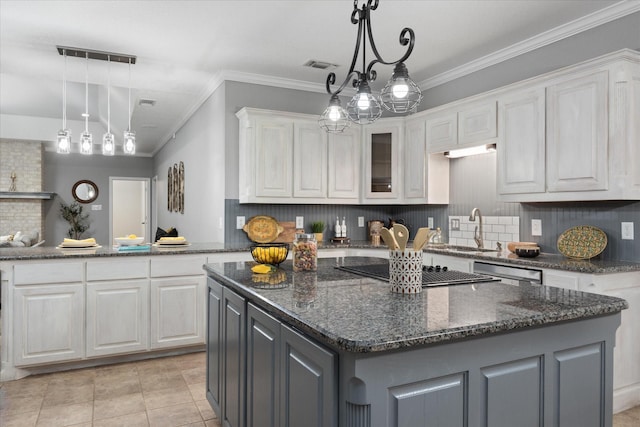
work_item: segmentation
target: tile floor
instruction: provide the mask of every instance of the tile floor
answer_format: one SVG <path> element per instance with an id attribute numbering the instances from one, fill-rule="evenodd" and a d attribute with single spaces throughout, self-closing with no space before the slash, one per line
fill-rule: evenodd
<path id="1" fill-rule="evenodd" d="M 112 426 L 122 427 L 153 426 L 171 427 L 178 426 L 220 427 L 220 423 L 206 400 L 205 393 L 205 352 L 186 355 L 34 376 L 0 384 L 0 427 L 45 426 L 49 427 L 64 426 L 93 427 Z M 613 427 L 640 427 L 640 405 L 614 416 Z"/>
<path id="2" fill-rule="evenodd" d="M 59 426 L 97 427 L 108 426 L 184 426 L 219 427 L 220 425 L 205 396 L 205 352 L 186 355 L 56 373 L 33 376 L 19 380 L 2 383 L 0 387 L 0 427 L 42 426 L 52 427 Z"/>

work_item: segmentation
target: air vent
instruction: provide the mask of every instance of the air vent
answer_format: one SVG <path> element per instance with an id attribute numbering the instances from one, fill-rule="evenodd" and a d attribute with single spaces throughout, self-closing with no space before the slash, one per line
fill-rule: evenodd
<path id="1" fill-rule="evenodd" d="M 339 65 L 330 63 L 324 61 L 312 60 L 308 60 L 307 62 L 303 64 L 303 66 L 308 67 L 325 70 L 335 68 Z"/>
<path id="2" fill-rule="evenodd" d="M 138 103 L 140 107 L 141 106 L 148 107 L 152 107 L 156 104 L 156 100 L 150 99 L 140 99 Z"/>

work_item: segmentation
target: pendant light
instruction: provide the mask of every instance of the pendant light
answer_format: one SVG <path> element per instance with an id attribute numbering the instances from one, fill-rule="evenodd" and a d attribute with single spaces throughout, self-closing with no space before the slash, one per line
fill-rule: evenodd
<path id="1" fill-rule="evenodd" d="M 346 112 L 342 107 L 339 99 L 337 95 L 332 95 L 330 101 L 329 105 L 322 115 L 319 121 L 320 126 L 328 132 L 333 133 L 340 133 L 350 126 L 350 122 Z"/>
<path id="2" fill-rule="evenodd" d="M 70 154 L 71 136 L 71 131 L 67 129 L 66 116 L 66 75 L 67 59 L 66 50 L 63 50 L 64 63 L 63 78 L 63 94 L 62 129 L 58 131 L 57 138 L 57 153 L 66 154 Z"/>
<path id="3" fill-rule="evenodd" d="M 135 132 L 131 131 L 131 62 L 129 59 L 129 71 L 128 103 L 128 129 L 124 133 L 124 154 L 135 155 Z"/>
<path id="4" fill-rule="evenodd" d="M 85 118 L 85 131 L 81 133 L 80 140 L 80 153 L 86 155 L 91 155 L 93 152 L 92 134 L 89 133 L 88 124 L 89 115 L 88 108 L 88 75 L 89 57 L 87 52 L 86 57 L 85 84 L 85 113 L 81 115 Z"/>
<path id="5" fill-rule="evenodd" d="M 342 84 L 335 91 L 331 91 L 331 85 L 335 84 L 336 75 L 332 71 L 327 78 L 326 85 L 327 93 L 331 95 L 330 108 L 334 100 L 353 77 L 353 85 L 357 90 L 356 94 L 347 105 L 346 113 L 350 121 L 361 124 L 371 123 L 378 119 L 382 113 L 381 106 L 394 113 L 405 113 L 415 111 L 422 98 L 421 90 L 410 78 L 404 62 L 408 59 L 413 49 L 415 41 L 414 31 L 406 26 L 401 32 L 399 41 L 402 46 L 408 46 L 405 54 L 398 60 L 391 62 L 385 61 L 378 52 L 373 37 L 370 16 L 371 11 L 377 9 L 379 0 L 369 0 L 358 10 L 358 0 L 354 0 L 354 8 L 351 15 L 351 24 L 358 24 L 358 31 L 355 49 L 347 76 Z M 389 65 L 395 65 L 394 73 L 381 93 L 380 100 L 372 95 L 369 83 L 375 80 L 377 75 L 376 71 L 371 68 L 378 63 Z M 320 125 L 329 132 L 342 132 L 347 127 L 342 125 L 328 126 L 324 125 L 339 116 L 335 109 L 327 108 L 319 121 Z M 375 58 L 366 65 L 366 51 L 367 39 Z M 361 46 L 362 48 L 362 71 L 354 71 Z"/>
<path id="6" fill-rule="evenodd" d="M 114 135 L 110 131 L 110 81 L 111 59 L 110 54 L 108 57 L 108 74 L 107 97 L 107 132 L 103 135 L 102 146 L 102 155 L 113 156 L 115 153 L 115 142 Z"/>

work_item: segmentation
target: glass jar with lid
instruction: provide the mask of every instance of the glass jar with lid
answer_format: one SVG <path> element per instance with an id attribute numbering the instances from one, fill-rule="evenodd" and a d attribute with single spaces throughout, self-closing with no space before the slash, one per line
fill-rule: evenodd
<path id="1" fill-rule="evenodd" d="M 308 234 L 298 233 L 294 242 L 293 243 L 293 271 L 317 271 L 317 242 L 314 234 Z"/>

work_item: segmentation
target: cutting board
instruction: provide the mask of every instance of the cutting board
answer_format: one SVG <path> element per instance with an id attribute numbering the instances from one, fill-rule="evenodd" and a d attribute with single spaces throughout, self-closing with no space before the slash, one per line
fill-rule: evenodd
<path id="1" fill-rule="evenodd" d="M 283 229 L 282 233 L 278 236 L 274 242 L 281 243 L 292 243 L 295 239 L 296 229 L 295 225 L 295 221 L 287 222 L 289 221 L 278 221 L 278 223 Z"/>

